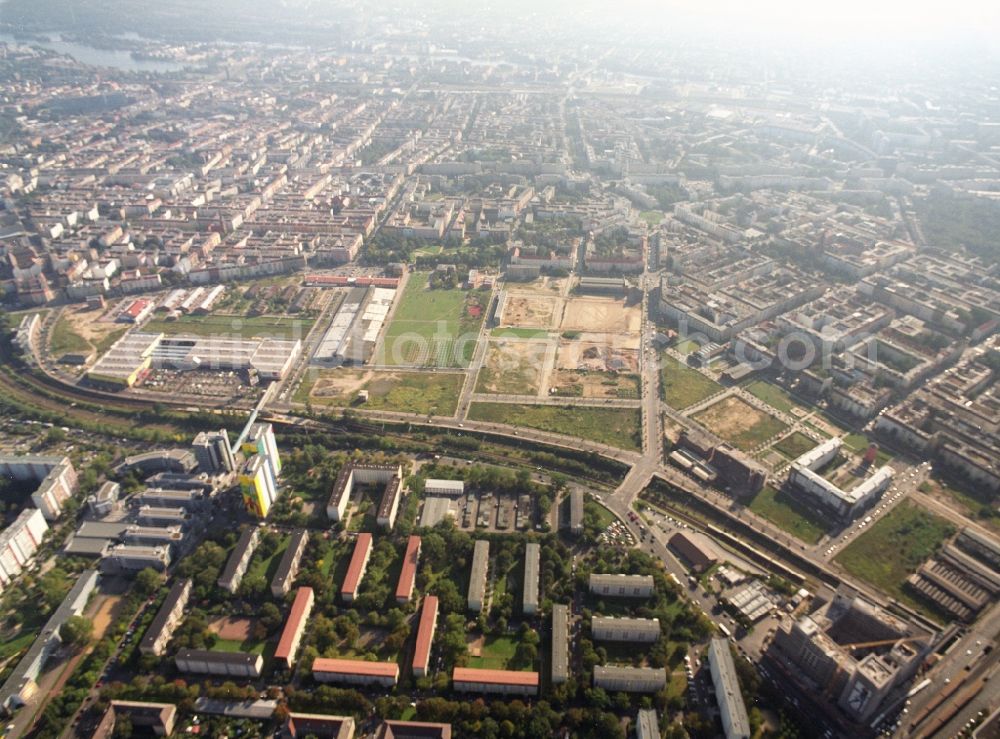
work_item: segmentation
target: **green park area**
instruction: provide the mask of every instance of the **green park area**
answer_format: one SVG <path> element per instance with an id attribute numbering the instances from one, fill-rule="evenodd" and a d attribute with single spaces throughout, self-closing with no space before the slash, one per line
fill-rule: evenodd
<path id="1" fill-rule="evenodd" d="M 738 397 L 728 396 L 693 415 L 694 419 L 720 437 L 744 451 L 751 451 L 787 429 L 787 425 L 773 416 L 750 405 Z"/>
<path id="2" fill-rule="evenodd" d="M 793 460 L 804 454 L 817 446 L 817 443 L 803 433 L 796 431 L 774 444 L 772 448 L 788 458 Z"/>
<path id="3" fill-rule="evenodd" d="M 906 578 L 939 549 L 942 543 L 954 530 L 950 523 L 919 506 L 904 501 L 872 525 L 861 535 L 853 541 L 835 558 L 850 574 L 864 580 L 900 600 L 925 610 L 924 602 L 915 599 L 905 587 Z"/>
<path id="4" fill-rule="evenodd" d="M 755 495 L 749 506 L 752 511 L 804 542 L 814 544 L 819 541 L 825 532 L 824 522 L 818 515 L 784 491 L 779 491 L 768 485 Z"/>
<path id="5" fill-rule="evenodd" d="M 342 369 L 317 371 L 303 380 L 294 396 L 295 402 L 337 407 L 353 407 L 425 415 L 431 414 L 450 416 L 455 413 L 465 376 L 457 373 L 353 370 Z M 368 393 L 368 400 L 361 403 L 359 394 L 364 391 Z"/>
<path id="6" fill-rule="evenodd" d="M 796 405 L 788 393 L 782 389 L 765 381 L 755 380 L 746 385 L 745 390 L 757 398 L 768 404 L 773 408 L 784 413 L 791 413 Z"/>
<path id="7" fill-rule="evenodd" d="M 672 407 L 681 410 L 704 400 L 722 389 L 720 385 L 696 370 L 686 366 L 665 353 L 661 358 L 661 381 L 663 397 L 666 403 Z"/>
<path id="8" fill-rule="evenodd" d="M 548 432 L 573 436 L 624 449 L 637 451 L 640 447 L 640 421 L 638 409 L 612 409 L 549 405 L 533 405 L 498 403 L 473 403 L 470 408 L 469 420 L 522 426 Z"/>
<path id="9" fill-rule="evenodd" d="M 466 367 L 470 363 L 487 306 L 485 297 L 476 292 L 459 289 L 431 288 L 429 284 L 429 273 L 415 273 L 410 276 L 386 333 L 379 361 L 390 366 Z"/>

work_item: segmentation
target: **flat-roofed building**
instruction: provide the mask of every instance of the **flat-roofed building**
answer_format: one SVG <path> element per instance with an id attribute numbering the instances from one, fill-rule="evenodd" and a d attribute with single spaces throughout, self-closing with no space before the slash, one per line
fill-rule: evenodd
<path id="1" fill-rule="evenodd" d="M 478 613 L 482 611 L 484 604 L 486 591 L 489 557 L 489 542 L 485 540 L 477 540 L 475 543 L 473 559 L 470 574 L 470 581 L 467 600 L 468 610 Z"/>
<path id="2" fill-rule="evenodd" d="M 589 578 L 589 587 L 591 593 L 599 596 L 636 598 L 652 596 L 654 588 L 654 580 L 652 576 L 646 575 L 600 574 L 591 574 Z"/>
<path id="3" fill-rule="evenodd" d="M 289 714 L 287 726 L 288 733 L 294 739 L 299 739 L 309 736 L 314 736 L 318 739 L 353 739 L 355 732 L 355 722 L 353 717 L 293 712 Z"/>
<path id="4" fill-rule="evenodd" d="M 537 695 L 539 686 L 539 676 L 538 672 L 482 669 L 455 667 L 453 671 L 453 688 L 460 692 L 468 692 L 513 695 Z"/>
<path id="5" fill-rule="evenodd" d="M 142 505 L 139 509 L 138 514 L 138 523 L 149 526 L 168 526 L 175 525 L 183 527 L 187 525 L 189 515 L 185 509 L 181 507 L 166 507 Z"/>
<path id="6" fill-rule="evenodd" d="M 162 656 L 167 645 L 174 631 L 184 618 L 185 609 L 189 599 L 192 586 L 192 581 L 188 578 L 175 583 L 168 592 L 139 645 L 140 653 L 147 655 Z"/>
<path id="7" fill-rule="evenodd" d="M 642 709 L 638 711 L 636 722 L 636 739 L 660 739 L 661 735 L 658 723 L 657 714 L 655 710 L 651 709 Z"/>
<path id="8" fill-rule="evenodd" d="M 287 595 L 297 575 L 303 554 L 308 541 L 308 531 L 304 529 L 298 529 L 292 533 L 287 547 L 281 559 L 270 586 L 272 597 L 281 598 Z"/>
<path id="9" fill-rule="evenodd" d="M 345 659 L 316 658 L 313 663 L 313 678 L 319 682 L 342 683 L 356 685 L 379 685 L 385 687 L 391 687 L 397 684 L 399 676 L 399 669 L 398 664 L 391 662 L 376 662 L 363 660 Z"/>
<path id="10" fill-rule="evenodd" d="M 424 494 L 429 495 L 460 496 L 464 494 L 464 481 L 460 480 L 430 479 L 426 479 L 424 485 Z"/>
<path id="11" fill-rule="evenodd" d="M 314 604 L 314 593 L 311 587 L 299 587 L 297 591 L 293 603 L 286 621 L 274 656 L 276 660 L 284 664 L 287 669 L 292 669 L 300 642 Z"/>
<path id="12" fill-rule="evenodd" d="M 240 652 L 221 652 L 205 650 L 187 649 L 181 649 L 175 657 L 176 667 L 180 672 L 242 678 L 256 678 L 260 677 L 263 665 L 263 657 L 259 654 L 255 654 Z"/>
<path id="13" fill-rule="evenodd" d="M 423 599 L 422 609 L 419 621 L 414 651 L 412 670 L 415 677 L 422 677 L 428 673 L 431 648 L 436 630 L 439 604 L 437 596 L 429 595 Z"/>
<path id="14" fill-rule="evenodd" d="M 402 480 L 402 467 L 398 465 L 363 465 L 345 464 L 342 468 L 335 481 L 326 508 L 328 519 L 335 521 L 342 520 L 356 484 L 368 485 L 373 484 L 390 484 L 394 477 Z"/>
<path id="15" fill-rule="evenodd" d="M 594 687 L 599 687 L 607 690 L 625 692 L 652 693 L 659 691 L 666 685 L 666 670 L 662 668 L 649 668 L 610 666 L 594 666 Z"/>
<path id="16" fill-rule="evenodd" d="M 352 602 L 356 599 L 359 587 L 362 581 L 371 555 L 373 539 L 371 533 L 360 533 L 357 538 L 347 572 L 340 591 L 341 598 L 346 602 Z"/>
<path id="17" fill-rule="evenodd" d="M 124 574 L 135 573 L 148 567 L 158 571 L 164 571 L 169 565 L 171 560 L 169 546 L 144 546 L 124 544 L 118 544 L 108 548 L 101 559 L 100 566 L 102 573 L 117 573 Z"/>
<path id="18" fill-rule="evenodd" d="M 569 676 L 569 639 L 568 630 L 569 608 L 564 604 L 553 604 L 552 609 L 552 637 L 551 678 L 553 684 L 559 684 L 567 681 Z"/>
<path id="19" fill-rule="evenodd" d="M 593 616 L 591 622 L 592 635 L 595 640 L 643 643 L 651 643 L 657 641 L 661 634 L 659 619 Z"/>
<path id="20" fill-rule="evenodd" d="M 220 587 L 231 593 L 236 593 L 259 541 L 259 530 L 255 526 L 244 530 L 229 557 L 217 583 Z"/>
<path id="21" fill-rule="evenodd" d="M 69 457 L 29 455 L 20 456 L 1 454 L 0 459 L 0 476 L 38 484 L 30 499 L 48 521 L 56 520 L 62 513 L 63 505 L 78 489 L 78 475 Z"/>
<path id="22" fill-rule="evenodd" d="M 394 476 L 386 485 L 382 494 L 376 516 L 376 523 L 386 529 L 391 531 L 395 524 L 402 495 L 402 481 L 400 477 Z"/>
<path id="23" fill-rule="evenodd" d="M 734 664 L 728 641 L 721 638 L 713 638 L 710 642 L 708 655 L 711 674 L 726 739 L 749 739 L 751 732 L 747 713 L 740 689 Z"/>
<path id="24" fill-rule="evenodd" d="M 720 553 L 709 537 L 698 532 L 678 531 L 671 536 L 668 543 L 669 547 L 682 558 L 692 571 L 700 573 L 708 569 L 720 561 Z"/>
<path id="25" fill-rule="evenodd" d="M 123 542 L 128 545 L 143 546 L 164 546 L 169 547 L 182 541 L 185 536 L 180 526 L 157 527 L 153 526 L 142 526 L 133 524 L 128 527 L 123 535 Z"/>
<path id="26" fill-rule="evenodd" d="M 145 729 L 157 736 L 173 736 L 176 720 L 177 710 L 174 704 L 115 700 L 110 703 L 106 712 L 92 734 L 92 739 L 109 739 L 114 736 L 116 727 L 121 719 L 127 719 L 128 725 L 135 729 Z"/>
<path id="27" fill-rule="evenodd" d="M 536 613 L 539 605 L 539 581 L 540 559 L 540 544 L 530 541 L 526 546 L 522 606 L 523 613 L 529 615 Z"/>
<path id="28" fill-rule="evenodd" d="M 159 507 L 172 508 L 183 508 L 188 509 L 195 508 L 203 504 L 205 500 L 205 495 L 201 490 L 195 489 L 178 490 L 155 488 L 149 488 L 136 496 L 140 504 L 155 508 Z"/>
<path id="29" fill-rule="evenodd" d="M 420 528 L 429 528 L 435 526 L 447 516 L 453 515 L 451 508 L 451 502 L 448 498 L 432 496 L 424 498 L 423 506 L 419 522 Z"/>
<path id="30" fill-rule="evenodd" d="M 421 546 L 421 540 L 419 536 L 411 535 L 408 540 L 398 581 L 395 596 L 398 603 L 406 603 L 411 599 L 414 587 Z"/>
<path id="31" fill-rule="evenodd" d="M 452 735 L 451 724 L 388 720 L 383 723 L 376 734 L 376 739 L 451 739 Z"/>

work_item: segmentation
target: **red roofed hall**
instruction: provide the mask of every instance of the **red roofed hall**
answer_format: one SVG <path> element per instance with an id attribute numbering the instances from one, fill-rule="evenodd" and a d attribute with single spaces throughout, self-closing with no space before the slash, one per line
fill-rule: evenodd
<path id="1" fill-rule="evenodd" d="M 333 682 L 363 685 L 377 684 L 386 687 L 394 686 L 398 682 L 399 672 L 398 664 L 391 662 L 376 662 L 363 660 L 343 659 L 316 658 L 313 663 L 313 678 L 320 682 Z"/>
<path id="2" fill-rule="evenodd" d="M 372 547 L 372 535 L 368 533 L 359 533 L 352 556 L 340 593 L 342 600 L 350 602 L 355 599 L 370 558 Z"/>
<path id="3" fill-rule="evenodd" d="M 298 588 L 275 653 L 275 659 L 283 662 L 288 669 L 292 668 L 302 635 L 314 604 L 314 591 L 309 587 Z"/>
<path id="4" fill-rule="evenodd" d="M 419 677 L 426 675 L 429 667 L 430 651 L 436 629 L 438 613 L 438 597 L 431 595 L 424 597 L 417 633 L 413 659 L 412 669 L 414 676 Z"/>
<path id="5" fill-rule="evenodd" d="M 539 687 L 539 676 L 537 672 L 497 670 L 455 667 L 453 671 L 453 686 L 455 690 L 465 692 L 473 692 L 530 695 L 536 695 Z"/>
<path id="6" fill-rule="evenodd" d="M 396 601 L 404 604 L 410 600 L 414 587 L 421 546 L 421 540 L 419 536 L 411 535 L 408 540 L 407 548 L 404 557 L 396 591 Z"/>

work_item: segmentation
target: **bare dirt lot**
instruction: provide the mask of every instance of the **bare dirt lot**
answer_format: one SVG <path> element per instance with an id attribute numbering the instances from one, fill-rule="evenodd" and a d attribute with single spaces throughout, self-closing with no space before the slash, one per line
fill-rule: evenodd
<path id="1" fill-rule="evenodd" d="M 596 372 L 615 371 L 626 373 L 635 373 L 638 369 L 638 351 L 628 348 L 612 346 L 607 343 L 582 340 L 564 340 L 560 342 L 557 361 L 557 369 L 576 371 L 580 370 Z"/>
<path id="2" fill-rule="evenodd" d="M 553 324 L 557 309 L 563 301 L 555 296 L 515 294 L 508 295 L 506 306 L 503 313 L 502 325 L 517 328 L 539 328 L 543 329 L 556 328 Z"/>
<path id="3" fill-rule="evenodd" d="M 548 342 L 519 341 L 504 339 L 491 341 L 485 364 L 478 376 L 477 391 L 485 393 L 510 394 L 534 394 L 538 392 L 540 380 L 547 353 L 550 349 Z"/>
<path id="4" fill-rule="evenodd" d="M 236 641 L 244 641 L 249 639 L 253 633 L 254 620 L 249 618 L 237 617 L 223 617 L 211 622 L 207 628 L 213 632 L 221 639 Z"/>
<path id="5" fill-rule="evenodd" d="M 641 326 L 641 309 L 638 305 L 629 307 L 621 300 L 610 298 L 577 297 L 567 300 L 564 307 L 560 328 L 564 331 L 578 331 L 620 333 L 637 333 Z"/>
<path id="6" fill-rule="evenodd" d="M 589 398 L 638 398 L 638 379 L 636 375 L 605 372 L 584 372 L 563 370 L 556 373 L 549 387 L 554 390 L 554 395 Z"/>

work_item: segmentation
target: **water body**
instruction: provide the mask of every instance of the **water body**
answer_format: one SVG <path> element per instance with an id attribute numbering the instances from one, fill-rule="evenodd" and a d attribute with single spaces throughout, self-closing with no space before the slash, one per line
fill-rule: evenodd
<path id="1" fill-rule="evenodd" d="M 98 48 L 66 40 L 59 34 L 48 34 L 47 39 L 19 40 L 10 34 L 0 33 L 0 42 L 41 47 L 69 56 L 81 64 L 100 67 L 109 67 L 125 71 L 170 72 L 182 70 L 184 66 L 179 63 L 150 60 L 139 60 L 132 57 L 129 50 L 113 50 Z"/>

